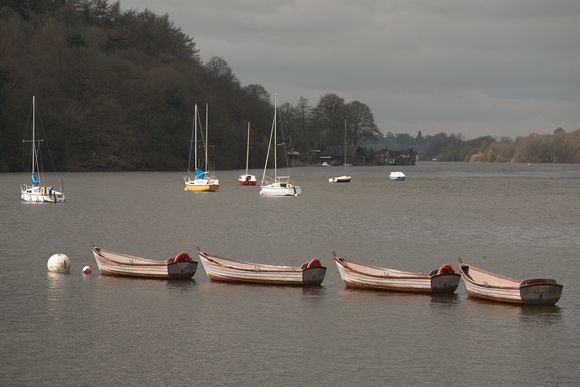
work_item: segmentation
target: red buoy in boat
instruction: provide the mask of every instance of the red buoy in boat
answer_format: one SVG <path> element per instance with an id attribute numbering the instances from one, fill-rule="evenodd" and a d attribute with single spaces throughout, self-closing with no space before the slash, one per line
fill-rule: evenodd
<path id="1" fill-rule="evenodd" d="M 174 258 L 173 262 L 184 261 L 189 261 L 191 260 L 189 255 L 187 253 L 183 252 L 181 252 Z"/>
<path id="2" fill-rule="evenodd" d="M 318 266 L 321 266 L 320 261 L 317 259 L 315 258 L 313 259 L 308 263 L 307 268 Z"/>
<path id="3" fill-rule="evenodd" d="M 437 273 L 439 274 L 446 273 L 454 273 L 454 271 L 451 265 L 447 264 L 443 264 L 439 269 Z"/>

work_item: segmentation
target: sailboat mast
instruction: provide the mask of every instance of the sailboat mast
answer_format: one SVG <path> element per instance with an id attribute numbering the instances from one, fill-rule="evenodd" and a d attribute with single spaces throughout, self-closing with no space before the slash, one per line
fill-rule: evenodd
<path id="1" fill-rule="evenodd" d="M 347 127 L 346 118 L 345 120 L 345 126 L 344 143 L 344 167 L 345 175 L 346 177 L 346 173 L 347 155 L 347 148 L 346 133 Z"/>
<path id="2" fill-rule="evenodd" d="M 274 175 L 276 181 L 277 179 L 277 133 L 276 135 L 277 127 L 277 93 L 275 93 L 275 102 L 274 123 Z"/>
<path id="3" fill-rule="evenodd" d="M 32 173 L 34 176 L 35 170 L 35 166 L 37 162 L 36 159 L 36 152 L 35 131 L 35 118 L 36 114 L 35 101 L 35 96 L 33 96 L 33 101 L 32 122 Z"/>
<path id="4" fill-rule="evenodd" d="M 245 171 L 246 177 L 248 174 L 248 170 L 249 156 L 249 152 L 250 134 L 250 122 L 248 122 L 248 127 L 247 144 L 247 150 L 246 167 L 246 173 Z"/>
<path id="5" fill-rule="evenodd" d="M 206 103 L 206 117 L 205 121 L 206 131 L 204 149 L 205 147 L 205 167 L 206 171 L 209 171 L 208 160 L 208 103 Z"/>
<path id="6" fill-rule="evenodd" d="M 195 169 L 194 173 L 196 172 L 197 168 L 197 159 L 198 161 L 197 154 L 197 127 L 198 109 L 197 104 L 195 104 L 194 123 L 194 146 L 195 150 L 194 153 L 194 160 Z"/>
<path id="7" fill-rule="evenodd" d="M 195 121 L 195 115 L 194 113 L 193 122 L 193 128 L 190 143 L 190 149 L 188 163 L 188 175 L 190 172 L 191 166 L 191 162 L 192 150 L 194 142 Z"/>

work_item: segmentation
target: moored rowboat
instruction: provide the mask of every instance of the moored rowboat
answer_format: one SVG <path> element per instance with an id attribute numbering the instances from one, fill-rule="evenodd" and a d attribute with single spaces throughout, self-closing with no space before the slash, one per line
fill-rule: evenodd
<path id="1" fill-rule="evenodd" d="M 507 303 L 528 304 L 555 304 L 559 299 L 562 293 L 563 285 L 559 284 L 553 279 L 530 279 L 522 281 L 489 272 L 463 263 L 460 257 L 458 260 L 465 289 L 468 295 L 472 297 Z"/>
<path id="2" fill-rule="evenodd" d="M 188 279 L 192 278 L 196 271 L 198 262 L 192 260 L 187 253 L 180 253 L 175 258 L 171 258 L 165 261 L 147 259 L 107 250 L 96 247 L 91 242 L 91 247 L 97 264 L 102 275 L 128 276 L 146 278 L 173 279 Z"/>
<path id="3" fill-rule="evenodd" d="M 443 265 L 438 270 L 434 270 L 429 273 L 422 273 L 408 272 L 375 266 L 350 260 L 336 256 L 334 251 L 333 256 L 340 274 L 345 285 L 349 287 L 406 292 L 418 292 L 438 294 L 450 293 L 454 293 L 458 286 L 461 278 L 460 274 L 455 273 L 450 265 Z"/>
<path id="4" fill-rule="evenodd" d="M 321 266 L 318 259 L 313 259 L 299 267 L 283 266 L 261 264 L 241 261 L 235 259 L 227 258 L 203 252 L 197 247 L 199 257 L 210 280 L 216 281 L 237 282 L 282 285 L 320 285 L 324 278 L 326 271 L 326 267 Z"/>

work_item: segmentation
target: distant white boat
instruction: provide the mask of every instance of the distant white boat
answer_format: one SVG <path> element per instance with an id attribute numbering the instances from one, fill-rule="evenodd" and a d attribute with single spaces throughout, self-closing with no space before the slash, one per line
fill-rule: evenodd
<path id="1" fill-rule="evenodd" d="M 248 174 L 249 154 L 250 131 L 250 124 L 248 121 L 248 127 L 247 146 L 247 150 L 246 167 L 245 174 L 241 175 L 238 180 L 240 185 L 252 185 L 250 186 L 256 185 L 257 181 L 256 176 L 251 174 Z"/>
<path id="2" fill-rule="evenodd" d="M 329 179 L 329 182 L 334 183 L 347 183 L 351 181 L 351 177 L 349 176 L 343 175 L 345 176 L 341 176 L 332 178 Z"/>
<path id="3" fill-rule="evenodd" d="M 277 176 L 277 137 L 276 133 L 277 125 L 277 95 L 276 93 L 274 108 L 275 106 L 274 116 L 267 155 L 261 185 L 260 195 L 269 196 L 298 196 L 301 192 L 301 186 L 295 186 L 290 180 L 290 176 Z M 274 167 L 274 177 L 267 176 L 266 174 L 270 152 L 270 147 L 274 147 L 274 155 L 273 159 Z"/>
<path id="4" fill-rule="evenodd" d="M 396 172 L 391 172 L 389 176 L 390 180 L 397 180 L 401 181 L 405 180 L 405 176 L 406 177 L 403 173 L 399 171 L 394 171 Z"/>
<path id="5" fill-rule="evenodd" d="M 332 165 L 325 161 L 323 162 L 322 162 L 321 166 L 324 167 L 329 167 Z"/>
<path id="6" fill-rule="evenodd" d="M 29 141 L 25 140 L 25 142 L 31 142 L 32 146 L 31 165 L 31 185 L 23 184 L 21 186 L 21 200 L 29 202 L 43 203 L 41 202 L 58 203 L 65 202 L 65 196 L 63 192 L 57 191 L 51 186 L 43 186 L 41 182 L 41 178 L 38 159 L 39 143 L 43 141 L 36 138 L 36 113 L 35 98 L 33 95 L 32 118 L 32 140 Z"/>
<path id="7" fill-rule="evenodd" d="M 344 142 L 344 175 L 342 176 L 331 178 L 330 177 L 329 182 L 334 183 L 347 183 L 351 181 L 351 176 L 347 176 L 347 151 L 346 130 L 346 119 L 345 121 Z"/>

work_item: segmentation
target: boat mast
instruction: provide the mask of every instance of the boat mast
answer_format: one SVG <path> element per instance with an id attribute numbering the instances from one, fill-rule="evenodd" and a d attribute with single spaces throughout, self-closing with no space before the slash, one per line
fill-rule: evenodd
<path id="1" fill-rule="evenodd" d="M 275 105 L 274 121 L 273 119 L 269 141 L 269 146 L 268 144 L 266 159 L 262 178 L 261 185 L 265 185 L 266 183 L 266 172 L 268 167 L 269 157 L 271 149 L 272 141 L 272 136 L 274 132 L 274 150 L 276 150 L 276 139 L 275 135 L 276 125 L 276 107 Z M 276 105 L 277 97 L 277 92 L 275 95 L 275 103 Z M 276 167 L 275 169 L 275 177 L 276 175 Z M 275 158 L 274 156 L 274 160 L 276 160 L 276 156 Z M 275 162 L 275 167 L 276 165 L 276 161 Z M 274 154 L 276 155 L 276 151 Z"/>
<path id="2" fill-rule="evenodd" d="M 194 159 L 195 169 L 194 173 L 198 172 L 197 171 L 197 126 L 198 112 L 198 108 L 196 103 L 195 105 L 194 124 L 194 139 L 195 137 L 194 144 L 195 149 L 194 154 Z"/>
<path id="3" fill-rule="evenodd" d="M 205 150 L 205 167 L 206 171 L 209 171 L 208 160 L 208 103 L 206 103 L 206 118 L 205 123 L 206 129 L 205 142 L 204 146 Z"/>
<path id="4" fill-rule="evenodd" d="M 32 122 L 32 173 L 34 177 L 35 175 L 36 155 L 35 131 L 35 118 L 36 114 L 35 101 L 35 96 L 33 96 L 33 101 Z M 36 177 L 34 179 L 38 180 Z"/>
<path id="5" fill-rule="evenodd" d="M 188 174 L 190 173 L 191 161 L 192 150 L 194 142 L 195 123 L 195 121 L 196 117 L 194 113 L 193 122 L 193 128 L 190 143 L 190 148 L 188 164 Z"/>
<path id="6" fill-rule="evenodd" d="M 274 174 L 275 182 L 277 179 L 277 137 L 276 133 L 277 127 L 277 93 L 275 93 L 275 102 L 274 123 Z"/>
<path id="7" fill-rule="evenodd" d="M 246 167 L 246 173 L 245 171 L 246 177 L 248 174 L 248 170 L 249 152 L 250 134 L 250 122 L 248 122 L 248 131 L 247 146 L 247 150 Z"/>
<path id="8" fill-rule="evenodd" d="M 346 133 L 347 127 L 346 118 L 345 121 L 345 127 L 344 144 L 344 173 L 346 177 L 347 167 L 346 169 L 347 159 L 347 148 Z"/>

